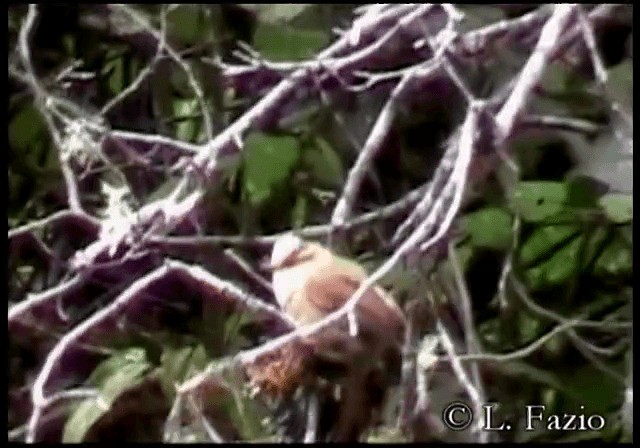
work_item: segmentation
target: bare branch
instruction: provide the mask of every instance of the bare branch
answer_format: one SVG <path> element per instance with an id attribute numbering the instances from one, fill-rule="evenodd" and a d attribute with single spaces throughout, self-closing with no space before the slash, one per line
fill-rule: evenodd
<path id="1" fill-rule="evenodd" d="M 556 335 L 561 334 L 574 327 L 580 322 L 576 320 L 568 320 L 563 323 L 555 327 L 550 331 L 535 341 L 523 348 L 509 353 L 501 354 L 495 354 L 489 353 L 477 354 L 459 355 L 458 358 L 462 361 L 485 361 L 506 362 L 519 359 L 524 358 L 535 352 Z"/>
<path id="2" fill-rule="evenodd" d="M 221 246 L 271 246 L 282 234 L 252 237 L 242 236 L 205 236 L 183 237 L 150 237 L 148 242 L 156 244 L 169 246 L 173 245 L 202 246 L 208 245 Z M 347 222 L 342 226 L 347 231 L 368 225 L 375 221 L 382 221 L 402 213 L 413 206 L 423 195 L 428 185 L 413 190 L 397 201 L 377 210 L 363 214 Z M 329 235 L 332 225 L 317 225 L 301 228 L 295 232 L 302 237 L 309 239 L 320 238 Z"/>
<path id="3" fill-rule="evenodd" d="M 73 278 L 54 287 L 38 293 L 30 293 L 24 300 L 9 308 L 8 313 L 8 320 L 9 324 L 15 321 L 36 306 L 54 299 L 58 297 L 72 292 L 84 284 L 85 282 L 84 278 L 80 275 L 75 275 Z"/>
<path id="4" fill-rule="evenodd" d="M 124 12 L 134 21 L 146 29 L 158 42 L 158 52 L 165 49 L 169 55 L 181 68 L 187 76 L 188 82 L 196 97 L 201 111 L 206 133 L 209 140 L 213 139 L 213 127 L 207 106 L 203 91 L 194 74 L 192 69 L 174 49 L 166 43 L 165 36 L 166 24 L 164 24 L 164 12 L 162 15 L 163 19 L 162 31 L 155 30 L 140 13 L 126 5 L 113 5 L 111 6 Z"/>
<path id="5" fill-rule="evenodd" d="M 449 257 L 452 266 L 459 299 L 460 312 L 463 320 L 467 351 L 466 352 L 470 354 L 475 353 L 482 353 L 483 349 L 475 330 L 471 302 L 471 298 L 464 279 L 463 273 L 453 246 L 450 242 L 449 247 Z M 472 381 L 478 396 L 478 401 L 474 403 L 475 407 L 474 412 L 475 415 L 482 415 L 482 404 L 486 402 L 486 397 L 479 368 L 478 363 L 471 363 L 470 368 Z M 479 426 L 477 429 L 478 442 L 483 443 L 488 442 L 488 431 L 481 429 L 485 423 L 479 420 Z M 468 386 L 464 387 L 468 390 Z"/>
<path id="6" fill-rule="evenodd" d="M 474 415 L 482 415 L 482 406 L 484 402 L 483 396 L 474 385 L 468 376 L 460 361 L 460 355 L 457 355 L 453 342 L 445 327 L 439 318 L 436 323 L 439 336 L 443 346 L 448 356 L 449 361 L 458 381 L 462 384 L 474 406 Z M 476 432 L 479 443 L 486 443 L 488 434 L 482 429 L 485 423 L 479 418 L 476 425 Z"/>
<path id="7" fill-rule="evenodd" d="M 320 410 L 318 397 L 314 394 L 310 394 L 307 412 L 307 420 L 305 433 L 304 438 L 304 443 L 315 443 L 317 440 L 317 430 L 319 418 L 319 414 Z"/>
<path id="8" fill-rule="evenodd" d="M 537 84 L 550 60 L 555 49 L 559 45 L 560 39 L 576 9 L 575 5 L 559 4 L 554 7 L 554 12 L 541 31 L 538 42 L 527 62 L 523 68 L 520 76 L 510 96 L 496 116 L 497 129 L 501 139 L 506 139 L 511 133 L 516 122 L 524 111 L 527 100 L 533 88 Z"/>
<path id="9" fill-rule="evenodd" d="M 204 283 L 219 292 L 230 295 L 252 311 L 259 311 L 268 313 L 293 326 L 292 321 L 278 309 L 246 294 L 231 284 L 221 280 L 198 267 L 191 267 L 179 261 L 167 261 L 163 266 L 147 274 L 134 282 L 111 303 L 97 312 L 64 335 L 47 356 L 43 367 L 37 377 L 32 388 L 32 395 L 33 409 L 26 438 L 27 442 L 34 442 L 40 418 L 45 407 L 50 405 L 52 398 L 45 395 L 45 388 L 53 370 L 69 347 L 85 334 L 112 316 L 126 311 L 127 306 L 152 284 L 165 277 L 171 272 L 181 273 Z"/>
<path id="10" fill-rule="evenodd" d="M 43 115 L 56 144 L 60 148 L 59 157 L 62 171 L 67 187 L 69 203 L 71 210 L 77 212 L 82 212 L 82 208 L 79 196 L 77 184 L 72 171 L 62 154 L 61 150 L 63 146 L 62 141 L 53 123 L 52 119 L 46 110 L 49 106 L 49 99 L 51 98 L 37 79 L 35 73 L 31 60 L 31 54 L 29 46 L 29 40 L 38 15 L 37 6 L 32 3 L 29 7 L 25 21 L 20 30 L 19 37 L 19 46 L 21 58 L 26 70 L 26 77 L 31 88 L 37 100 L 37 104 L 39 109 Z"/>
<path id="11" fill-rule="evenodd" d="M 126 5 L 109 5 L 102 12 L 123 14 L 143 30 L 137 34 L 151 41 L 149 62 L 124 90 L 106 102 L 97 116 L 55 92 L 82 62 L 68 61 L 50 77 L 38 78 L 32 59 L 31 41 L 38 19 L 39 7 L 31 4 L 19 29 L 15 55 L 10 55 L 9 74 L 25 86 L 45 122 L 58 153 L 70 208 L 8 231 L 9 242 L 33 238 L 46 257 L 61 259 L 56 248 L 49 249 L 37 237 L 41 229 L 64 224 L 94 232 L 90 244 L 59 265 L 71 268 L 64 282 L 43 291 L 30 294 L 7 310 L 10 328 L 51 330 L 34 319 L 50 308 L 65 323 L 65 332 L 47 355 L 31 389 L 32 410 L 26 425 L 9 432 L 11 438 L 26 433 L 26 442 L 36 442 L 54 411 L 51 406 L 67 399 L 96 397 L 96 390 L 60 388 L 56 372 L 77 347 L 86 349 L 88 340 L 105 324 L 131 318 L 130 309 L 161 281 L 174 280 L 193 285 L 215 300 L 224 300 L 277 321 L 290 332 L 217 361 L 176 387 L 178 394 L 165 424 L 165 442 L 181 439 L 182 406 L 186 404 L 212 442 L 225 442 L 206 418 L 194 392 L 230 367 L 250 365 L 262 356 L 344 320 L 352 336 L 359 334 L 355 308 L 363 294 L 403 261 L 412 269 L 417 256 L 433 262 L 448 245 L 466 346 L 459 353 L 442 321 L 436 322 L 440 340 L 457 381 L 464 387 L 478 414 L 486 397 L 478 366 L 482 361 L 505 362 L 529 356 L 557 334 L 564 334 L 593 366 L 620 381 L 625 379 L 602 361 L 629 347 L 625 334 L 632 326 L 618 310 L 600 321 L 588 320 L 588 314 L 568 318 L 535 303 L 513 271 L 513 257 L 518 244 L 519 220 L 515 220 L 513 248 L 506 257 L 498 287 L 501 307 L 512 306 L 511 287 L 530 313 L 557 324 L 551 331 L 525 347 L 510 353 L 485 353 L 475 328 L 470 295 L 450 239 L 455 220 L 483 179 L 496 168 L 501 159 L 517 169 L 501 146 L 524 128 L 559 129 L 596 136 L 602 128 L 596 123 L 572 117 L 533 114 L 528 108 L 532 93 L 551 62 L 559 58 L 574 60 L 572 52 L 589 53 L 598 85 L 607 98 L 607 71 L 596 44 L 596 28 L 612 14 L 616 5 L 601 5 L 586 13 L 580 5 L 542 5 L 523 15 L 460 33 L 459 23 L 466 15 L 454 4 L 375 4 L 357 8 L 358 18 L 330 46 L 305 61 L 270 62 L 246 44 L 234 53 L 235 63 L 222 62 L 220 54 L 202 61 L 216 65 L 214 75 L 223 88 L 257 100 L 220 133 L 213 114 L 224 112 L 220 100 L 211 112 L 201 84 L 187 59 L 167 42 L 167 14 L 177 6 L 161 7 L 158 27 L 143 11 Z M 193 250 L 208 250 L 208 246 L 268 248 L 281 234 L 250 237 L 217 235 L 195 236 L 189 234 L 209 188 L 224 179 L 227 167 L 239 161 L 247 134 L 255 130 L 288 129 L 288 121 L 304 101 L 318 98 L 332 110 L 327 92 L 367 95 L 375 84 L 389 94 L 349 172 L 329 222 L 304 227 L 298 231 L 305 238 L 325 238 L 338 229 L 355 233 L 375 222 L 399 224 L 392 240 L 393 253 L 365 280 L 344 306 L 312 325 L 297 328 L 281 309 L 198 267 L 166 258 L 164 251 L 180 246 Z M 431 181 L 405 194 L 394 202 L 354 217 L 360 191 L 373 162 L 383 152 L 401 107 L 440 79 L 459 90 L 469 105 L 463 122 L 452 136 Z M 102 116 L 141 87 L 159 62 L 169 57 L 185 75 L 203 116 L 206 141 L 196 145 L 163 136 L 111 129 Z M 149 194 L 147 184 L 159 185 L 158 174 L 182 176 L 176 186 L 167 182 L 170 192 L 135 209 L 123 207 L 120 216 L 96 218 L 82 210 L 95 200 L 80 190 L 104 169 L 120 174 L 125 185 L 139 185 L 134 193 Z M 502 44 L 532 51 L 518 75 L 498 86 L 499 93 L 484 101 L 477 100 L 474 81 L 461 76 L 463 66 L 483 57 L 493 62 Z M 143 272 L 137 279 L 132 275 L 100 299 L 92 300 L 89 316 L 76 323 L 61 307 L 78 290 L 108 274 L 111 279 L 126 262 Z M 410 329 L 403 352 L 403 388 L 416 387 L 417 397 L 401 402 L 400 419 L 407 418 L 409 404 L 424 412 L 430 405 L 428 373 L 412 359 L 419 330 Z M 242 270 L 242 275 L 268 293 L 271 284 L 231 248 L 220 252 Z M 304 442 L 319 441 L 319 400 L 314 396 L 308 403 Z M 127 172 L 111 165 L 105 154 L 121 151 L 126 159 Z M 633 120 L 609 97 L 609 108 L 629 124 Z M 352 146 L 355 141 L 338 110 L 334 115 Z M 603 333 L 608 338 L 591 343 L 582 328 Z M 59 276 L 59 268 L 49 268 L 50 284 Z M 488 442 L 488 433 L 477 432 L 478 441 Z M 19 295 L 36 287 L 19 285 Z M 133 179 L 139 170 L 145 178 L 138 184 Z M 623 335 L 611 343 L 609 336 Z M 78 165 L 86 171 L 75 174 Z"/>
<path id="12" fill-rule="evenodd" d="M 8 238 L 9 240 L 38 229 L 39 228 L 49 226 L 55 223 L 68 220 L 72 221 L 76 221 L 93 228 L 97 231 L 99 225 L 99 221 L 91 216 L 82 212 L 78 212 L 70 210 L 61 210 L 43 219 L 31 221 L 31 222 L 22 226 L 12 229 L 8 231 Z"/>

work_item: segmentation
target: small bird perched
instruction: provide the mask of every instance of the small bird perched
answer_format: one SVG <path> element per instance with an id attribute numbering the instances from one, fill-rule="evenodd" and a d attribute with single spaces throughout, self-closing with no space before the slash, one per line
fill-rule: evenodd
<path id="1" fill-rule="evenodd" d="M 331 379 L 340 386 L 335 425 L 329 436 L 330 441 L 356 441 L 371 423 L 375 411 L 381 408 L 387 388 L 399 379 L 406 323 L 403 313 L 392 297 L 381 287 L 375 286 L 365 291 L 357 303 L 355 310 L 358 331 L 355 337 L 350 334 L 346 318 L 323 329 L 302 340 L 304 347 L 310 347 L 313 353 L 313 362 L 304 365 L 316 368 L 315 376 L 323 376 L 322 369 L 328 366 L 340 372 Z M 301 326 L 315 323 L 343 306 L 367 278 L 365 270 L 356 263 L 337 256 L 320 244 L 303 241 L 291 232 L 279 238 L 274 245 L 269 267 L 273 272 L 273 287 L 276 298 L 282 309 L 292 318 L 296 325 Z"/>

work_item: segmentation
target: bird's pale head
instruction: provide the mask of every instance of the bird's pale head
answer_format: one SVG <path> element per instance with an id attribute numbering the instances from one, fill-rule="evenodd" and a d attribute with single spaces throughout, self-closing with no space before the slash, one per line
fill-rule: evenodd
<path id="1" fill-rule="evenodd" d="M 273 286 L 276 297 L 281 306 L 285 306 L 292 294 L 303 289 L 308 278 L 332 260 L 331 252 L 316 243 L 306 242 L 293 233 L 287 233 L 278 238 L 273 246 L 271 258 L 268 268 L 273 272 Z"/>
<path id="2" fill-rule="evenodd" d="M 273 247 L 270 263 L 271 269 L 276 270 L 284 266 L 303 248 L 304 242 L 300 237 L 292 233 L 286 233 L 277 239 Z"/>

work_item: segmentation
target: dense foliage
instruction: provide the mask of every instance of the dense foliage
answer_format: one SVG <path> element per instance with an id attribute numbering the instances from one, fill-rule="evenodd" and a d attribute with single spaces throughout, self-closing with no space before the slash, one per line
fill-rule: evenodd
<path id="1" fill-rule="evenodd" d="M 293 229 L 363 263 L 371 273 L 386 269 L 380 281 L 405 309 L 411 325 L 402 383 L 381 423 L 367 435 L 368 440 L 525 441 L 630 440 L 632 433 L 632 32 L 632 5 L 464 5 L 61 5 L 10 5 L 8 27 L 9 100 L 8 233 L 9 439 L 32 441 L 134 440 L 163 441 L 279 440 L 284 426 L 309 424 L 305 418 L 277 418 L 283 409 L 250 390 L 242 369 L 264 345 L 292 329 L 275 304 L 266 273 L 258 267 L 278 234 Z M 440 420 L 444 406 L 457 399 L 469 403 L 476 414 L 484 403 L 497 403 L 495 422 L 508 420 L 515 430 L 503 432 L 447 431 Z M 597 430 L 551 430 L 544 422 L 526 431 L 526 406 L 545 405 L 545 415 L 600 415 L 606 423 Z M 285 402 L 289 415 L 305 415 L 305 406 Z"/>

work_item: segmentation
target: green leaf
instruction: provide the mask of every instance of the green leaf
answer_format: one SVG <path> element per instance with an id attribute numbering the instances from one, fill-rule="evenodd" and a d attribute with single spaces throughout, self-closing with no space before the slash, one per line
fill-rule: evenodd
<path id="1" fill-rule="evenodd" d="M 176 39 L 182 44 L 186 46 L 201 43 L 205 35 L 209 29 L 209 25 L 206 20 L 202 12 L 201 5 L 194 5 L 184 4 L 172 9 L 167 15 L 167 24 L 170 40 Z"/>
<path id="2" fill-rule="evenodd" d="M 102 76 L 108 75 L 107 83 L 112 94 L 117 95 L 124 89 L 125 85 L 124 86 L 125 80 L 124 79 L 125 75 L 124 71 L 125 67 L 124 60 L 124 55 L 113 59 L 106 63 L 101 72 Z M 107 57 L 110 56 L 108 52 Z"/>
<path id="3" fill-rule="evenodd" d="M 25 150 L 31 146 L 36 139 L 40 138 L 44 129 L 44 123 L 39 112 L 33 105 L 27 104 L 20 108 L 19 112 L 15 114 L 8 127 L 9 141 L 10 145 L 16 152 Z"/>
<path id="4" fill-rule="evenodd" d="M 599 196 L 596 192 L 593 182 L 590 178 L 582 176 L 578 176 L 567 182 L 567 187 L 569 192 L 569 196 L 567 202 L 570 206 L 589 210 L 597 208 L 598 202 L 597 198 Z"/>
<path id="5" fill-rule="evenodd" d="M 514 342 L 519 345 L 520 344 L 527 344 L 540 336 L 543 327 L 542 324 L 539 320 L 532 317 L 526 313 L 518 313 L 517 315 L 512 317 L 512 322 L 515 322 L 519 337 L 519 343 L 517 338 Z"/>
<path id="6" fill-rule="evenodd" d="M 633 215 L 633 198 L 631 194 L 614 193 L 604 195 L 600 200 L 599 203 L 608 218 L 613 222 L 619 224 L 631 222 Z"/>
<path id="7" fill-rule="evenodd" d="M 558 63 L 548 65 L 541 82 L 541 88 L 546 94 L 535 98 L 533 110 L 539 113 L 553 113 L 556 115 L 583 115 L 591 116 L 599 110 L 597 97 L 588 90 L 588 80 L 564 64 Z"/>
<path id="8" fill-rule="evenodd" d="M 522 182 L 516 186 L 510 203 L 512 210 L 526 221 L 535 222 L 542 221 L 558 214 L 565 209 L 569 198 L 570 190 L 568 184 L 564 183 L 545 181 L 529 181 L 527 182 Z"/>
<path id="9" fill-rule="evenodd" d="M 314 147 L 306 149 L 304 153 L 303 159 L 305 163 L 310 169 L 315 179 L 318 183 L 320 187 L 336 188 L 341 186 L 344 178 L 344 169 L 342 161 L 336 152 L 327 141 L 320 137 L 316 137 Z"/>
<path id="10" fill-rule="evenodd" d="M 232 352 L 236 352 L 242 349 L 246 344 L 246 340 L 242 337 L 240 333 L 243 327 L 252 322 L 254 318 L 251 313 L 245 312 L 237 312 L 231 315 L 224 321 L 224 346 L 227 353 Z"/>
<path id="11" fill-rule="evenodd" d="M 275 61 L 292 61 L 303 60 L 312 57 L 329 42 L 327 33 L 323 31 L 307 30 L 296 29 L 289 25 L 281 24 L 277 25 L 263 22 L 258 25 L 254 36 L 255 48 L 267 59 Z"/>
<path id="12" fill-rule="evenodd" d="M 62 44 L 69 57 L 73 57 L 76 53 L 76 40 L 75 36 L 69 34 L 62 36 Z"/>
<path id="13" fill-rule="evenodd" d="M 625 59 L 623 62 L 608 70 L 607 88 L 610 98 L 620 103 L 631 111 L 632 106 L 633 90 L 633 65 L 631 59 Z"/>
<path id="14" fill-rule="evenodd" d="M 561 284 L 569 280 L 580 268 L 580 252 L 585 239 L 584 234 L 574 238 L 565 245 L 553 253 L 549 259 L 534 267 L 526 271 L 525 275 L 531 287 L 535 289 L 548 287 Z"/>
<path id="15" fill-rule="evenodd" d="M 518 165 L 524 176 L 530 173 L 534 173 L 543 157 L 545 150 L 549 145 L 553 145 L 555 140 L 553 136 L 542 135 L 538 135 L 530 133 L 523 133 L 523 135 L 514 137 L 512 145 L 514 155 L 516 156 Z"/>
<path id="16" fill-rule="evenodd" d="M 405 436 L 400 430 L 393 427 L 382 427 L 373 431 L 369 436 L 366 443 L 375 444 L 379 443 L 386 444 L 390 444 L 409 443 L 412 441 Z"/>
<path id="17" fill-rule="evenodd" d="M 244 190 L 250 202 L 255 205 L 260 203 L 267 199 L 273 187 L 287 179 L 291 170 L 298 159 L 300 154 L 298 139 L 288 136 L 276 136 L 257 133 L 249 135 L 245 143 L 243 180 Z"/>
<path id="18" fill-rule="evenodd" d="M 595 263 L 594 270 L 595 275 L 607 278 L 621 276 L 632 275 L 633 255 L 630 248 L 621 236 L 617 236 L 603 251 Z"/>
<path id="19" fill-rule="evenodd" d="M 143 362 L 127 364 L 119 370 L 106 380 L 102 388 L 102 397 L 111 405 L 122 393 L 138 384 L 142 380 L 142 376 L 151 366 L 146 360 Z"/>
<path id="20" fill-rule="evenodd" d="M 176 136 L 179 140 L 188 141 L 193 141 L 196 135 L 196 120 L 192 116 L 196 113 L 200 112 L 198 101 L 194 98 L 192 99 L 175 99 L 173 103 L 173 108 L 174 116 L 178 121 L 176 131 Z"/>
<path id="21" fill-rule="evenodd" d="M 193 347 L 179 347 L 165 346 L 161 356 L 160 377 L 164 391 L 167 396 L 172 398 L 175 394 L 174 384 L 182 382 L 184 379 L 188 361 L 193 351 Z"/>
<path id="22" fill-rule="evenodd" d="M 201 343 L 191 350 L 191 355 L 188 362 L 184 377 L 185 380 L 192 377 L 195 374 L 204 370 L 208 364 L 209 360 L 205 347 Z"/>
<path id="23" fill-rule="evenodd" d="M 81 443 L 89 430 L 107 411 L 103 408 L 95 404 L 94 400 L 90 401 L 86 400 L 79 405 L 65 424 L 63 439 L 62 438 L 63 443 Z"/>
<path id="24" fill-rule="evenodd" d="M 522 266 L 530 266 L 547 256 L 560 246 L 567 243 L 570 240 L 576 237 L 580 230 L 577 226 L 569 225 L 548 225 L 536 229 L 526 241 L 522 245 L 520 250 L 519 259 Z"/>
<path id="25" fill-rule="evenodd" d="M 544 71 L 539 83 L 540 88 L 544 90 L 548 93 L 563 92 L 567 84 L 567 80 L 569 79 L 569 71 L 564 64 L 549 64 Z"/>
<path id="26" fill-rule="evenodd" d="M 627 285 L 623 289 L 616 292 L 612 292 L 602 288 L 594 290 L 589 296 L 590 301 L 577 305 L 574 311 L 574 315 L 579 316 L 587 316 L 591 319 L 597 318 L 609 313 L 614 307 L 619 307 L 618 315 L 622 317 L 628 315 L 632 312 L 630 300 L 632 296 L 631 286 Z"/>
<path id="27" fill-rule="evenodd" d="M 257 14 L 259 21 L 273 24 L 275 23 L 288 22 L 302 13 L 314 4 L 242 4 L 238 5 L 254 11 Z"/>
<path id="28" fill-rule="evenodd" d="M 622 385 L 615 378 L 592 365 L 587 365 L 577 369 L 573 369 L 567 372 L 562 372 L 561 376 L 566 378 L 565 383 L 569 397 L 576 397 L 572 400 L 568 400 L 564 407 L 568 411 L 573 409 L 577 411 L 583 406 L 585 415 L 590 415 L 594 414 L 604 415 L 608 412 L 618 407 L 622 400 Z M 612 369 L 622 375 L 624 375 L 624 361 L 622 360 L 612 365 L 608 364 Z"/>
<path id="29" fill-rule="evenodd" d="M 241 392 L 234 389 L 230 398 L 223 406 L 224 410 L 230 416 L 231 421 L 235 422 L 243 440 L 250 440 L 266 436 L 262 421 L 264 417 L 261 413 L 256 400 Z"/>
<path id="30" fill-rule="evenodd" d="M 100 393 L 99 398 L 90 398 L 83 401 L 75 410 L 65 424 L 63 436 L 63 443 L 78 443 L 83 441 L 87 433 L 96 422 L 107 412 L 118 397 L 128 390 L 138 385 L 142 381 L 144 374 L 152 367 L 147 360 L 145 351 L 139 348 L 133 348 L 117 353 L 99 365 L 94 371 L 87 382 L 96 386 Z"/>
<path id="31" fill-rule="evenodd" d="M 471 244 L 476 247 L 488 248 L 499 250 L 506 250 L 511 244 L 513 236 L 512 219 L 509 213 L 499 208 L 489 207 L 469 214 L 464 217 L 463 224 L 471 239 Z"/>
<path id="32" fill-rule="evenodd" d="M 183 382 L 195 374 L 205 369 L 209 361 L 206 350 L 202 344 L 194 346 L 188 346 L 176 347 L 169 345 L 164 347 L 161 359 L 159 373 L 165 395 L 170 398 L 175 397 L 175 384 Z"/>
<path id="33" fill-rule="evenodd" d="M 144 349 L 136 347 L 118 352 L 101 363 L 96 367 L 87 380 L 88 385 L 100 388 L 114 372 L 120 369 L 130 363 L 144 361 L 146 358 L 146 353 Z"/>
<path id="34" fill-rule="evenodd" d="M 588 239 L 588 243 L 585 249 L 583 258 L 584 262 L 582 266 L 586 267 L 591 266 L 597 257 L 601 255 L 604 248 L 604 245 L 608 243 L 607 239 L 609 238 L 611 232 L 607 226 L 599 226 L 587 233 Z"/>

